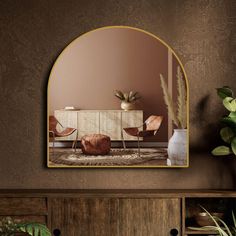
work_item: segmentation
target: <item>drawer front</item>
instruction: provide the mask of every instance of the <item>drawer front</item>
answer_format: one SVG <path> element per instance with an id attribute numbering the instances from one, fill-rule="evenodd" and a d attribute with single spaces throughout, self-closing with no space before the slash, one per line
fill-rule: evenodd
<path id="1" fill-rule="evenodd" d="M 53 205 L 52 212 L 52 229 L 59 229 L 62 235 L 79 236 L 161 236 L 170 235 L 170 230 L 176 228 L 180 233 L 181 227 L 181 200 L 176 198 L 163 199 L 149 198 L 53 198 L 51 204 Z"/>
<path id="2" fill-rule="evenodd" d="M 132 127 L 138 127 L 142 125 L 143 123 L 143 112 L 141 111 L 129 111 L 125 112 L 122 112 L 122 130 L 123 128 Z M 126 134 L 127 133 L 123 132 L 124 138 L 126 140 L 137 140 L 137 138 Z M 141 128 L 140 129 L 141 131 Z"/>
<path id="3" fill-rule="evenodd" d="M 100 113 L 100 133 L 108 136 L 112 139 L 110 140 L 121 140 L 121 112 L 113 111 L 103 111 L 101 112 Z"/>
<path id="4" fill-rule="evenodd" d="M 119 235 L 124 235 L 131 236 L 133 235 L 138 236 L 142 236 L 146 235 L 151 236 L 165 236 L 170 235 L 170 229 L 176 228 L 181 233 L 181 200 L 176 198 L 170 199 L 159 199 L 152 198 L 148 199 L 119 199 L 119 214 L 118 218 L 119 226 Z"/>
<path id="5" fill-rule="evenodd" d="M 99 132 L 99 112 L 95 111 L 82 111 L 78 112 L 78 136 L 80 140 L 84 135 L 93 134 L 98 134 Z"/>
<path id="6" fill-rule="evenodd" d="M 57 229 L 61 231 L 61 236 L 114 236 L 118 235 L 116 231 L 118 226 L 117 215 L 118 199 L 100 198 L 53 198 L 51 204 L 53 205 L 52 212 L 52 230 Z"/>
<path id="7" fill-rule="evenodd" d="M 31 215 L 41 215 L 46 214 L 47 210 L 47 205 L 46 198 L 27 198 L 21 197 L 17 198 L 7 197 L 2 197 L 4 198 L 0 198 L 0 215 L 7 215 L 5 216 L 12 215 L 26 215 L 24 214 Z"/>

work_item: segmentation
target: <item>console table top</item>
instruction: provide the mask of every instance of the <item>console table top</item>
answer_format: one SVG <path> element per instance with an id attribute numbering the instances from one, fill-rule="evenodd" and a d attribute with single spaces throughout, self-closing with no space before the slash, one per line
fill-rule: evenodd
<path id="1" fill-rule="evenodd" d="M 143 110 L 135 110 L 137 109 L 127 111 L 120 109 L 100 109 L 102 110 L 96 109 L 57 109 L 54 111 L 81 111 L 96 112 L 103 112 L 101 111 L 108 112 L 108 111 L 115 112 L 138 112 L 136 111 L 140 112 L 143 112 Z"/>
<path id="2" fill-rule="evenodd" d="M 89 197 L 89 196 L 93 197 L 97 196 L 98 197 L 225 197 L 223 196 L 232 197 L 236 197 L 236 190 L 226 190 L 228 189 L 214 190 L 215 189 L 210 190 L 204 189 L 205 190 L 192 189 L 182 190 L 162 189 L 164 190 L 158 189 L 117 189 L 60 189 L 0 189 L 0 196 L 23 195 L 30 196 L 28 195 L 45 196 L 74 196 Z"/>

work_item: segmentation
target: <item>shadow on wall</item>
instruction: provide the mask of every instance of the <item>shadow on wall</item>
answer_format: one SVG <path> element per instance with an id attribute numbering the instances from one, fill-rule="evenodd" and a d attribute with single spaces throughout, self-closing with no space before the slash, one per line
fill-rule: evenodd
<path id="1" fill-rule="evenodd" d="M 206 151 L 210 153 L 212 149 L 216 146 L 221 143 L 220 137 L 219 137 L 218 133 L 220 126 L 220 121 L 219 123 L 220 117 L 224 115 L 223 114 L 224 108 L 221 109 L 220 106 L 215 107 L 215 109 L 209 109 L 211 106 L 211 96 L 212 95 L 208 94 L 204 96 L 203 96 L 196 105 L 196 107 L 194 111 L 194 115 L 192 115 L 192 119 L 190 116 L 190 122 L 195 128 L 200 130 L 200 132 L 194 132 L 199 134 L 198 140 L 197 144 L 194 143 L 192 144 L 190 139 L 191 146 L 190 147 L 192 151 L 200 151 L 198 150 Z M 209 122 L 209 116 L 214 116 L 214 122 Z M 190 134 L 190 138 L 191 140 L 191 136 Z M 190 115 L 191 117 L 191 112 Z"/>

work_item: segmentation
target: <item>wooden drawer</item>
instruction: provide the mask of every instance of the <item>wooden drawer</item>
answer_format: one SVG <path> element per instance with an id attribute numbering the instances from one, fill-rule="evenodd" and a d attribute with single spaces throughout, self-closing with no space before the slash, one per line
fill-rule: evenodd
<path id="1" fill-rule="evenodd" d="M 121 110 L 120 112 L 114 111 L 102 111 L 104 112 L 100 112 L 100 133 L 108 136 L 112 139 L 110 140 L 121 140 Z"/>
<path id="2" fill-rule="evenodd" d="M 85 135 L 92 134 L 96 133 L 95 134 L 99 133 L 99 113 L 95 111 L 81 111 L 79 112 L 78 113 L 78 138 L 80 139 Z"/>
<path id="3" fill-rule="evenodd" d="M 19 198 L 11 197 L 3 197 L 1 198 L 0 199 L 0 215 L 45 215 L 47 212 L 47 203 L 46 198 L 36 198 L 17 197 Z"/>
<path id="4" fill-rule="evenodd" d="M 142 129 L 141 125 L 143 124 L 143 112 L 137 111 L 129 111 L 125 112 L 122 112 L 122 129 L 124 128 L 131 127 L 140 127 L 140 130 Z M 127 132 L 123 132 L 124 138 L 125 140 L 130 141 L 134 140 L 137 141 L 137 137 L 131 136 L 126 133 Z M 140 140 L 143 140 L 143 138 L 140 138 Z"/>

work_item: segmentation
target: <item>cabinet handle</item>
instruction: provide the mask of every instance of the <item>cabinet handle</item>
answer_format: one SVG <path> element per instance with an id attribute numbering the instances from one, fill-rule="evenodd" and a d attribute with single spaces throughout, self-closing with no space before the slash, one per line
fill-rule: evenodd
<path id="1" fill-rule="evenodd" d="M 177 236 L 178 234 L 178 230 L 174 228 L 175 229 L 171 229 L 170 234 L 172 236 Z"/>
<path id="2" fill-rule="evenodd" d="M 58 229 L 54 229 L 53 231 L 53 235 L 56 236 L 60 236 L 61 235 L 61 231 Z"/>

